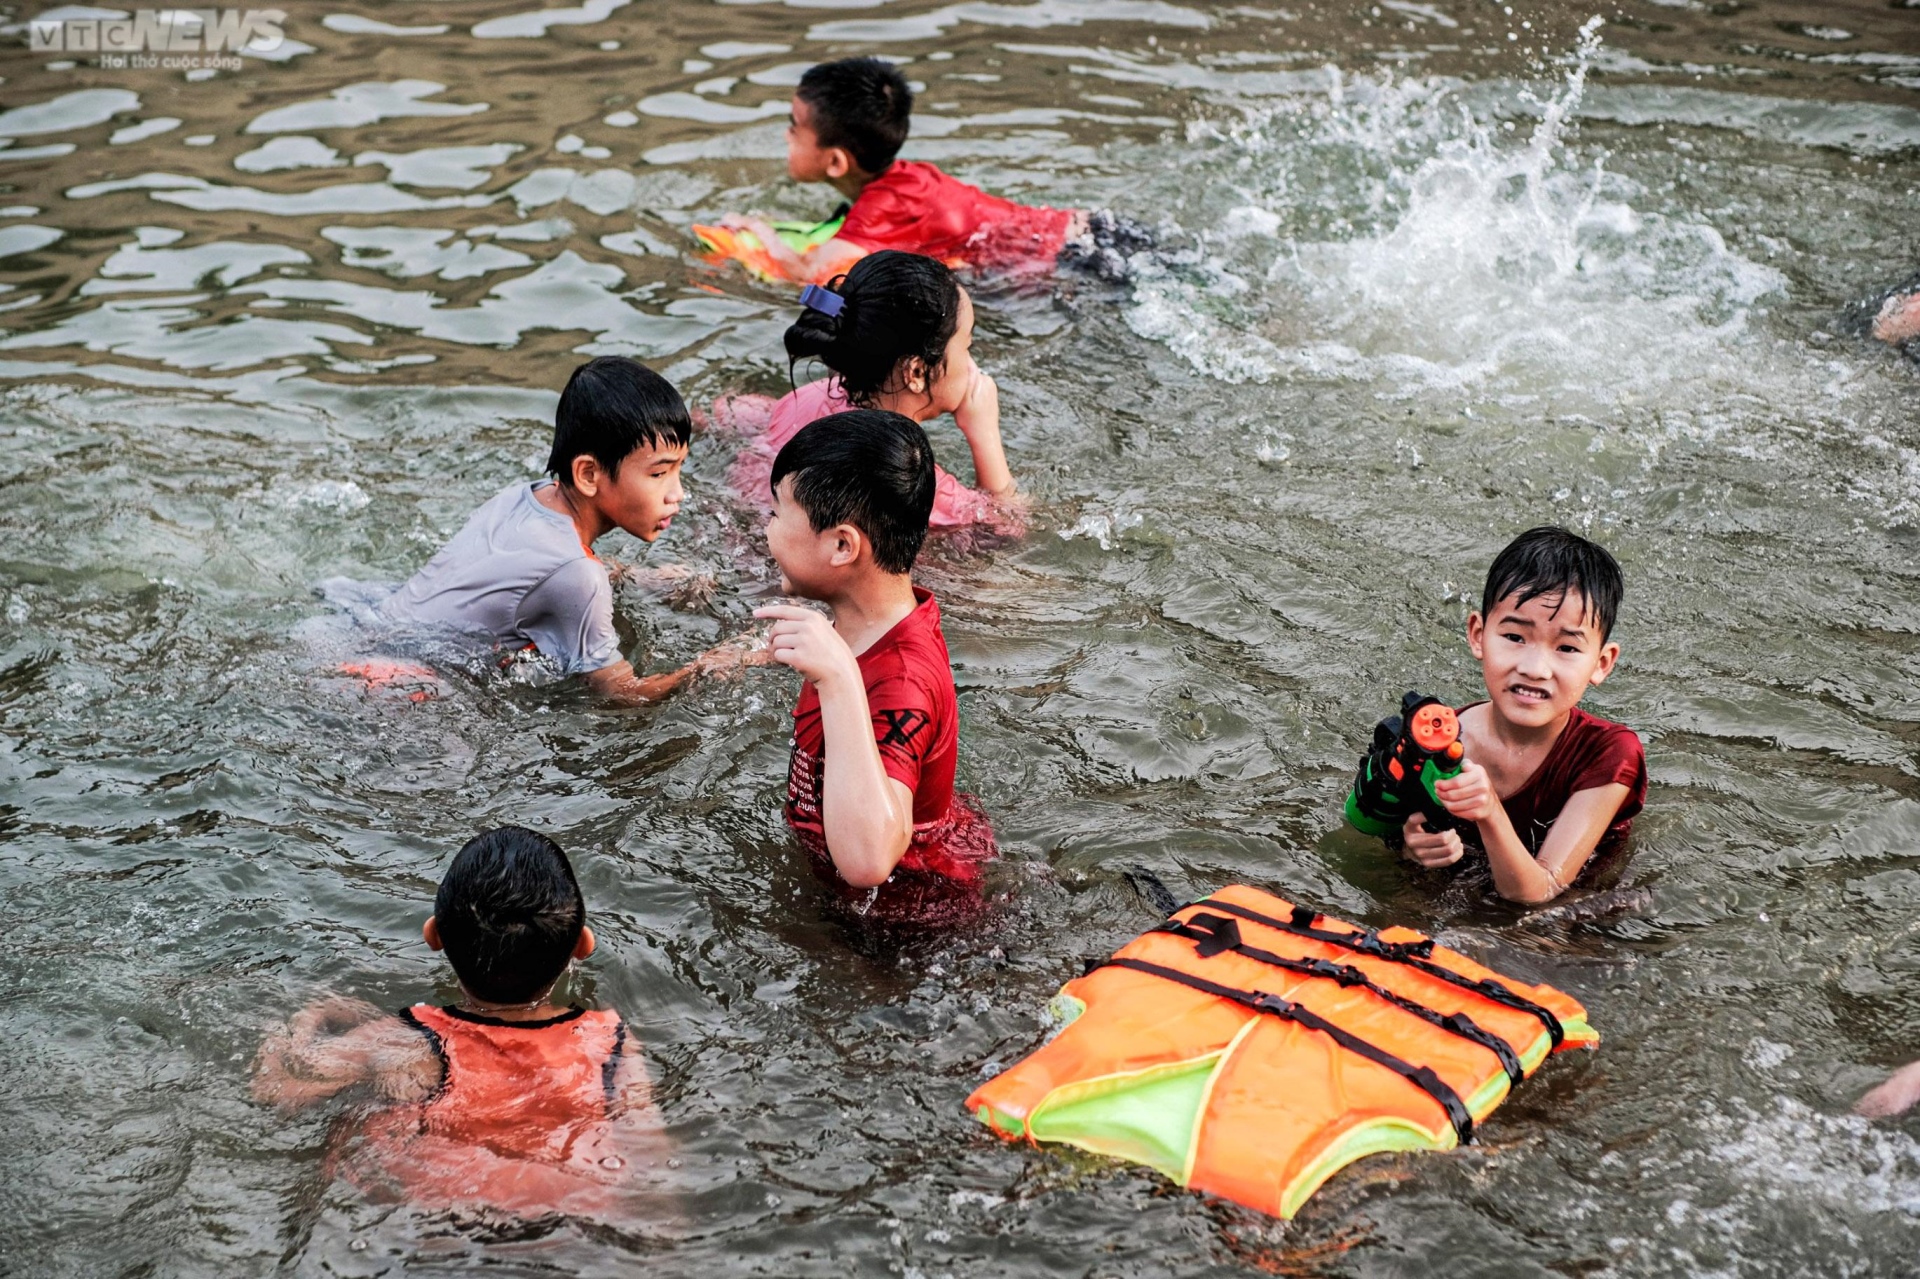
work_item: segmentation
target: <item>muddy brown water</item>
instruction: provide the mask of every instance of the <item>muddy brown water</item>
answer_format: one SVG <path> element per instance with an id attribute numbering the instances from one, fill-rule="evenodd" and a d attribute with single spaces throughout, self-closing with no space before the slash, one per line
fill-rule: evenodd
<path id="1" fill-rule="evenodd" d="M 0 1273 L 29 1275 L 504 1274 L 1058 1275 L 1885 1275 L 1912 1272 L 1920 1233 L 1920 1122 L 1851 1119 L 1851 1100 L 1920 1047 L 1920 626 L 1917 366 L 1862 336 L 1879 293 L 1920 270 L 1920 9 L 1882 3 L 1172 3 L 742 4 L 593 0 L 536 20 L 525 0 L 293 7 L 281 49 L 206 76 L 0 48 L 0 546 Z M 372 699 L 326 673 L 355 643 L 313 591 L 321 578 L 402 579 L 486 496 L 541 464 L 556 388 L 585 355 L 630 352 L 669 372 L 691 400 L 784 388 L 789 294 L 692 261 L 686 225 L 735 208 L 820 217 L 833 201 L 784 180 L 778 117 L 801 66 L 852 51 L 896 55 L 923 86 L 910 153 L 1028 201 L 1113 208 L 1162 229 L 1165 250 L 1125 283 L 981 288 L 979 356 L 1003 386 L 1009 452 L 1036 514 L 1018 543 L 933 542 L 922 575 L 943 597 L 964 717 L 961 772 L 999 831 L 995 910 L 957 933 L 874 936 L 834 916 L 779 820 L 792 679 L 767 671 L 638 713 L 607 710 L 577 688 L 454 662 L 439 700 Z M 1603 1047 L 1549 1064 L 1458 1153 L 1365 1161 L 1331 1180 L 1292 1224 L 1270 1223 L 1103 1159 L 999 1145 L 959 1105 L 979 1079 L 1040 1043 L 1052 989 L 1153 920 L 1122 872 L 1141 865 L 1184 895 L 1243 880 L 1369 924 L 1405 923 L 1588 1003 Z M 323 1174 L 332 1111 L 283 1120 L 247 1100 L 248 1061 L 268 1025 L 322 991 L 399 1004 L 452 992 L 416 932 L 445 859 L 477 827 L 536 824 L 574 852 L 603 944 L 570 993 L 624 1010 L 643 1034 L 678 1157 L 673 1210 L 635 1222 L 479 1229 L 362 1202 Z M 1608 873 L 1629 909 L 1522 915 L 1472 876 L 1422 880 L 1337 825 L 1341 788 L 1370 725 L 1408 686 L 1475 695 L 1460 625 L 1489 558 L 1517 530 L 1551 519 L 1602 538 L 1627 570 L 1622 669 L 1588 703 L 1644 733 L 1654 785 L 1630 855 Z M 714 602 L 689 612 L 625 591 L 620 619 L 637 662 L 659 669 L 738 629 L 773 585 L 752 509 L 725 490 L 726 446 L 699 442 L 689 512 L 650 553 L 616 536 L 607 553 L 713 574 Z M 963 442 L 943 423 L 935 445 L 964 471 Z"/>

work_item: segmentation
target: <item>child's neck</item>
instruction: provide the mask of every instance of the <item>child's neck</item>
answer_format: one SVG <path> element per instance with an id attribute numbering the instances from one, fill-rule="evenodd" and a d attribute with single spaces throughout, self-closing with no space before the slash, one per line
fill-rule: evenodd
<path id="1" fill-rule="evenodd" d="M 917 605 L 910 574 L 890 574 L 872 570 L 851 582 L 825 602 L 833 608 L 835 628 L 856 656 L 863 653 L 914 610 Z"/>
<path id="2" fill-rule="evenodd" d="M 857 199 L 866 186 L 888 171 L 884 167 L 879 173 L 869 174 L 859 170 L 851 170 L 840 177 L 827 179 L 830 184 L 850 201 Z"/>
<path id="3" fill-rule="evenodd" d="M 503 1004 L 481 999 L 474 995 L 462 985 L 461 998 L 457 1006 L 464 1011 L 501 1021 L 519 1022 L 547 1020 L 570 1010 L 550 1004 L 551 986 L 528 1002 Z"/>
<path id="4" fill-rule="evenodd" d="M 1516 724 L 1499 715 L 1490 701 L 1471 708 L 1461 715 L 1460 722 L 1468 757 L 1487 769 L 1497 795 L 1504 799 L 1517 791 L 1536 773 L 1570 722 L 1572 709 L 1540 728 Z"/>
<path id="5" fill-rule="evenodd" d="M 549 509 L 572 520 L 583 547 L 590 550 L 594 541 L 613 528 L 613 522 L 605 517 L 591 501 L 568 486 L 556 480 L 534 489 L 535 500 Z"/>

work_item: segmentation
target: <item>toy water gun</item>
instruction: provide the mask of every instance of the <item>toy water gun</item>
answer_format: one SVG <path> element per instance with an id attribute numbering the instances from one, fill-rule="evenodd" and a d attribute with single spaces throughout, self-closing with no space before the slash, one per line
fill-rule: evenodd
<path id="1" fill-rule="evenodd" d="M 1361 833 L 1379 837 L 1398 833 L 1414 813 L 1425 813 L 1431 826 L 1447 812 L 1433 789 L 1436 782 L 1459 775 L 1465 762 L 1456 711 L 1437 698 L 1410 691 L 1403 696 L 1401 714 L 1383 719 L 1375 728 L 1372 746 L 1360 761 L 1358 775 L 1344 805 L 1346 820 Z"/>
<path id="2" fill-rule="evenodd" d="M 780 263 L 754 233 L 746 230 L 696 224 L 690 228 L 707 251 L 698 256 L 714 266 L 737 260 L 755 278 L 770 282 L 786 281 L 792 278 L 788 269 Z M 817 223 L 778 221 L 770 223 L 784 246 L 803 257 L 811 250 L 835 237 L 845 220 L 845 209 L 826 221 Z"/>

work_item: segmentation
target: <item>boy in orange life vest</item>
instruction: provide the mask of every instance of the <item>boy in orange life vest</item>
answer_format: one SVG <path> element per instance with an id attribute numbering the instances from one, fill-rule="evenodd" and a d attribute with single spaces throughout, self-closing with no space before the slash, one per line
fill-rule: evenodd
<path id="1" fill-rule="evenodd" d="M 788 172 L 797 182 L 830 184 L 852 202 L 835 237 L 801 255 L 783 245 L 764 221 L 731 214 L 721 222 L 751 231 L 793 278 L 825 282 L 871 251 L 894 249 L 930 256 L 954 266 L 1001 270 L 1034 267 L 1051 268 L 1064 247 L 1089 230 L 1086 212 L 1020 205 L 952 178 L 930 163 L 895 159 L 908 135 L 914 94 L 897 67 L 879 58 L 864 57 L 819 64 L 806 71 L 792 100 L 788 144 Z M 1125 236 L 1143 235 L 1129 224 Z"/>
<path id="2" fill-rule="evenodd" d="M 311 1005 L 266 1039 L 259 1054 L 252 1088 L 256 1099 L 294 1110 L 360 1087 L 386 1106 L 370 1115 L 331 1160 L 336 1171 L 376 1199 L 401 1199 L 426 1209 L 493 1209 L 528 1219 L 548 1215 L 607 1217 L 619 1188 L 662 1148 L 641 1050 L 616 1011 L 557 1007 L 548 1002 L 553 986 L 573 960 L 590 957 L 595 946 L 577 881 L 565 854 L 547 837 L 510 825 L 476 836 L 455 855 L 422 932 L 429 948 L 446 953 L 460 982 L 461 1000 L 445 1007 L 420 1004 L 389 1015 L 362 1001 L 336 997 Z"/>
<path id="3" fill-rule="evenodd" d="M 1459 721 L 1468 763 L 1456 777 L 1435 783 L 1435 794 L 1486 853 L 1497 893 L 1509 900 L 1532 904 L 1553 900 L 1571 885 L 1596 851 L 1623 844 L 1646 797 L 1647 779 L 1643 745 L 1631 728 L 1590 715 L 1577 706 L 1588 687 L 1600 684 L 1614 669 L 1620 647 L 1610 639 L 1624 587 L 1618 564 L 1605 549 L 1560 527 L 1537 527 L 1523 534 L 1500 553 L 1489 570 L 1479 610 L 1468 615 L 1468 646 L 1482 665 L 1489 699 L 1461 709 Z M 1418 813 L 1404 826 L 1405 856 L 1426 867 L 1446 866 L 1461 858 L 1465 847 L 1458 830 L 1431 831 Z"/>
<path id="4" fill-rule="evenodd" d="M 994 850 L 983 817 L 953 793 L 959 718 L 949 658 L 933 594 L 914 585 L 910 571 L 927 529 L 935 491 L 933 451 L 920 425 L 897 413 L 863 409 L 834 414 L 805 425 L 779 452 L 772 467 L 773 511 L 766 534 L 786 592 L 830 604 L 832 622 L 815 609 L 789 605 L 762 607 L 755 616 L 774 620 L 768 640 L 771 657 L 806 676 L 795 717 L 786 816 L 803 843 L 851 889 L 875 889 L 899 872 L 971 885 Z"/>

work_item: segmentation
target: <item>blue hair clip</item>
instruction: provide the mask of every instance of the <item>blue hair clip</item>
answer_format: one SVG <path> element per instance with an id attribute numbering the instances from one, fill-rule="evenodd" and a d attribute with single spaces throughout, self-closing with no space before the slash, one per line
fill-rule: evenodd
<path id="1" fill-rule="evenodd" d="M 801 292 L 798 299 L 803 307 L 817 310 L 830 317 L 838 318 L 844 308 L 845 300 L 843 296 L 817 284 L 807 284 Z"/>

